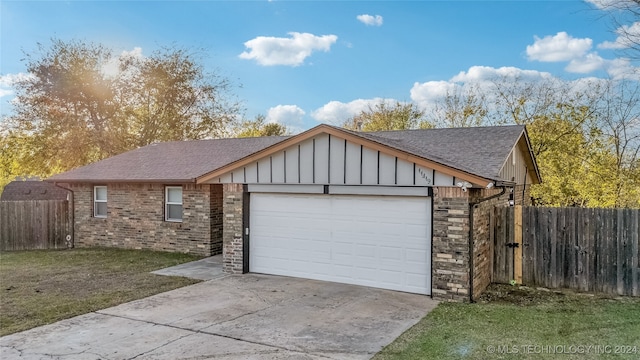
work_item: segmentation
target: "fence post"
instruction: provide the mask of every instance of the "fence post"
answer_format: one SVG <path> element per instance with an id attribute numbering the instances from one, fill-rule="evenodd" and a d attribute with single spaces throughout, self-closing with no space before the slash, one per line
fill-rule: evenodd
<path id="1" fill-rule="evenodd" d="M 514 243 L 517 245 L 514 249 L 514 279 L 517 284 L 522 284 L 523 264 L 523 243 L 522 239 L 523 231 L 522 225 L 523 217 L 523 210 L 521 205 L 516 205 L 514 208 Z"/>

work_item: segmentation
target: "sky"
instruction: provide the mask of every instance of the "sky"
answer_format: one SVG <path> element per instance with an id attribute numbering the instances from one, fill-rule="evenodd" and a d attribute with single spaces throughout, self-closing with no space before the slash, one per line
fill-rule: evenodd
<path id="1" fill-rule="evenodd" d="M 51 38 L 66 40 L 76 39 L 104 44 L 118 53 L 133 53 L 143 57 L 163 46 L 172 44 L 202 51 L 205 70 L 227 77 L 236 86 L 234 92 L 245 108 L 244 115 L 249 120 L 262 113 L 268 121 L 283 123 L 296 133 L 322 123 L 338 124 L 379 101 L 413 103 L 424 109 L 456 87 L 489 80 L 497 76 L 521 77 L 530 79 L 555 77 L 567 82 L 588 78 L 620 78 L 632 73 L 633 65 L 620 54 L 626 45 L 616 35 L 616 29 L 599 8 L 609 0 L 568 1 L 205 1 L 19 1 L 1 0 L 0 8 L 0 115 L 10 113 L 13 96 L 12 81 L 27 74 L 23 54 L 35 52 L 38 43 L 47 44 Z M 623 24 L 633 29 L 640 24 Z"/>

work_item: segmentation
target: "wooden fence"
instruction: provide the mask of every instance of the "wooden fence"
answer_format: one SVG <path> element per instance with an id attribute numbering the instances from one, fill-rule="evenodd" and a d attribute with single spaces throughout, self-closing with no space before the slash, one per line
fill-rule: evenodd
<path id="1" fill-rule="evenodd" d="M 0 251 L 13 250 L 48 249 L 59 249 L 67 247 L 67 235 L 72 235 L 72 219 L 70 215 L 68 200 L 34 200 L 32 201 L 10 201 L 0 202 Z"/>
<path id="2" fill-rule="evenodd" d="M 517 206 L 513 208 L 495 208 L 493 214 L 494 259 L 493 270 L 493 281 L 507 283 L 512 280 L 527 285 L 554 288 L 568 288 L 584 291 L 617 295 L 640 296 L 640 251 L 639 246 L 640 210 L 632 209 L 554 208 Z"/>

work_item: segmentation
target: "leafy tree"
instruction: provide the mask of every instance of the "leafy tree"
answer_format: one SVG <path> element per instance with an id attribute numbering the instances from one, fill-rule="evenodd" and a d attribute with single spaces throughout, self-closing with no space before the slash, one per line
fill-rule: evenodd
<path id="1" fill-rule="evenodd" d="M 555 206 L 623 207 L 640 207 L 640 106 L 640 89 L 637 82 L 629 81 L 595 80 L 589 83 L 579 82 L 569 83 L 552 79 L 537 81 L 503 78 L 481 88 L 469 88 L 462 92 L 450 94 L 435 107 L 441 111 L 435 121 L 438 125 L 451 126 L 518 124 L 527 125 L 532 147 L 544 182 L 531 188 L 537 204 Z"/>
<path id="2" fill-rule="evenodd" d="M 250 137 L 273 136 L 283 136 L 291 134 L 286 127 L 287 126 L 277 123 L 267 123 L 265 116 L 260 114 L 256 116 L 254 120 L 246 120 L 237 125 L 235 131 L 236 137 Z"/>
<path id="3" fill-rule="evenodd" d="M 380 102 L 373 107 L 369 106 L 367 110 L 363 110 L 357 115 L 346 121 L 342 126 L 345 128 L 353 130 L 370 131 L 402 130 L 420 128 L 430 128 L 434 126 L 425 119 L 425 112 L 412 103 L 404 103 L 397 102 L 393 105 L 389 105 L 384 102 Z"/>
<path id="4" fill-rule="evenodd" d="M 16 175 L 35 175 L 43 177 L 83 165 L 138 147 L 159 141 L 196 139 L 225 136 L 229 125 L 239 112 L 239 105 L 233 98 L 229 81 L 217 75 L 205 72 L 196 55 L 185 50 L 173 47 L 163 48 L 146 57 L 127 53 L 115 57 L 113 51 L 103 45 L 74 40 L 68 41 L 53 39 L 49 45 L 38 44 L 38 51 L 26 55 L 26 68 L 30 75 L 16 83 L 16 99 L 13 113 L 3 118 L 0 130 L 2 163 L 11 165 L 1 175 L 5 180 Z"/>

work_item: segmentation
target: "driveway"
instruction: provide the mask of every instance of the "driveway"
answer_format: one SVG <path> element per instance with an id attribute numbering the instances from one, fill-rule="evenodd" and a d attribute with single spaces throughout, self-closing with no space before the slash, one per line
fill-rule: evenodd
<path id="1" fill-rule="evenodd" d="M 284 359 L 368 359 L 427 314 L 438 303 L 425 296 L 335 283 L 257 274 L 225 276 L 135 301 L 0 338 L 2 360 L 17 359 Z"/>

